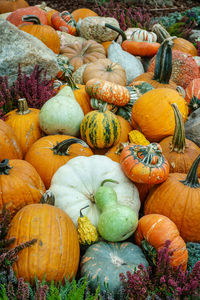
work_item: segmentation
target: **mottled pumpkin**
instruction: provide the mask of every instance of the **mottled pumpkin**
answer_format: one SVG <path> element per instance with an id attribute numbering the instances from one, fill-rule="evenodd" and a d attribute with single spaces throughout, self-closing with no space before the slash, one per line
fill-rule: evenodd
<path id="1" fill-rule="evenodd" d="M 61 209 L 47 204 L 34 204 L 32 205 L 27 205 L 20 210 L 11 221 L 10 227 L 8 233 L 7 238 L 15 238 L 15 242 L 11 244 L 11 249 L 20 244 L 33 239 L 37 239 L 36 243 L 30 247 L 22 250 L 18 255 L 17 261 L 14 265 L 13 268 L 18 278 L 24 278 L 25 280 L 30 282 L 35 280 L 35 275 L 41 282 L 44 278 L 48 282 L 54 281 L 55 282 L 64 282 L 64 279 L 72 280 L 76 275 L 79 263 L 80 251 L 78 237 L 76 229 L 70 217 Z"/>

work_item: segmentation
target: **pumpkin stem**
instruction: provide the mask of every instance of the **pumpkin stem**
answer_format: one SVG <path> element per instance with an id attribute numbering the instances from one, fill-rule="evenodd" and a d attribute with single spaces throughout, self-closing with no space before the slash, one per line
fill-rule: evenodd
<path id="1" fill-rule="evenodd" d="M 185 148 L 186 146 L 185 131 L 183 118 L 181 113 L 180 112 L 176 103 L 173 103 L 172 106 L 174 112 L 175 118 L 175 128 L 173 136 L 171 145 L 170 146 L 170 151 L 174 151 L 180 153 L 184 153 Z"/>
<path id="2" fill-rule="evenodd" d="M 88 205 L 86 205 L 86 206 L 80 209 L 80 217 L 84 217 L 83 213 L 82 215 L 82 210 L 90 206 Z"/>
<path id="3" fill-rule="evenodd" d="M 77 90 L 80 88 L 78 87 L 77 86 L 75 82 L 71 75 L 72 74 L 68 74 L 65 78 L 65 82 L 66 80 L 68 84 L 72 89 L 73 90 Z"/>
<path id="4" fill-rule="evenodd" d="M 160 24 L 154 24 L 152 28 L 152 30 L 155 34 L 156 32 L 157 37 L 159 42 L 163 42 L 166 38 L 167 39 L 171 37 L 167 30 Z M 176 36 L 175 36 L 171 38 L 176 38 Z"/>
<path id="5" fill-rule="evenodd" d="M 21 115 L 25 115 L 31 112 L 29 111 L 31 110 L 29 110 L 27 102 L 25 98 L 22 98 L 18 99 L 18 107 L 17 114 Z"/>
<path id="6" fill-rule="evenodd" d="M 200 155 L 198 155 L 198 156 L 193 163 L 187 175 L 185 180 L 179 182 L 182 182 L 183 184 L 188 186 L 192 188 L 199 188 L 200 186 L 200 185 L 197 175 L 197 170 L 199 165 L 200 159 Z"/>
<path id="7" fill-rule="evenodd" d="M 119 28 L 107 23 L 105 23 L 105 27 L 109 28 L 117 32 L 121 35 L 122 39 L 122 42 L 128 39 L 127 38 L 127 37 L 124 31 L 123 31 Z"/>
<path id="8" fill-rule="evenodd" d="M 115 180 L 110 179 L 106 179 L 102 181 L 100 185 L 101 186 L 105 185 L 104 184 L 104 183 L 109 182 L 110 182 L 114 183 L 119 184 L 119 182 Z"/>
<path id="9" fill-rule="evenodd" d="M 55 197 L 53 193 L 49 190 L 47 190 L 42 196 L 40 200 L 40 203 L 44 204 L 48 204 L 54 206 L 55 204 Z"/>
<path id="10" fill-rule="evenodd" d="M 34 15 L 26 15 L 22 16 L 22 21 L 28 22 L 32 22 L 36 25 L 42 25 L 40 20 L 38 16 Z"/>
<path id="11" fill-rule="evenodd" d="M 125 143 L 120 143 L 117 147 L 115 152 L 114 153 L 118 155 L 121 155 L 122 150 L 127 146 L 129 145 L 129 142 L 123 142 Z"/>
<path id="12" fill-rule="evenodd" d="M 13 168 L 9 166 L 9 160 L 7 159 L 5 159 L 1 161 L 0 164 L 0 175 L 9 175 L 9 170 Z"/>
<path id="13" fill-rule="evenodd" d="M 77 143 L 83 145 L 83 147 L 85 147 L 89 148 L 89 147 L 83 140 L 76 138 L 69 138 L 71 139 L 67 139 L 59 143 L 52 148 L 51 149 L 55 155 L 68 156 L 69 156 L 69 149 L 72 144 L 76 144 Z"/>
<path id="14" fill-rule="evenodd" d="M 153 79 L 163 84 L 169 84 L 170 76 L 171 78 L 172 68 L 172 50 L 171 48 L 172 44 L 171 39 L 166 39 L 161 45 L 158 50 L 156 57 L 155 65 L 155 69 Z"/>

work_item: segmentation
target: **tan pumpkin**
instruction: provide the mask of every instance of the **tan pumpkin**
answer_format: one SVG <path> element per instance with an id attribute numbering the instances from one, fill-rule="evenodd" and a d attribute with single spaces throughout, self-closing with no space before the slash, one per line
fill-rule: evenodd
<path id="1" fill-rule="evenodd" d="M 125 70 L 120 64 L 113 62 L 106 58 L 104 59 L 100 59 L 86 66 L 86 67 L 83 73 L 83 80 L 84 84 L 85 84 L 91 79 L 95 78 L 105 80 L 124 86 L 126 86 L 127 82 L 126 78 L 126 74 Z"/>
<path id="2" fill-rule="evenodd" d="M 103 46 L 93 40 L 89 40 L 81 42 L 76 41 L 72 43 L 61 49 L 61 55 L 67 56 L 69 58 L 69 62 L 73 65 L 75 71 L 80 67 L 83 65 L 87 63 L 97 61 L 95 60 L 106 58 L 105 50 Z"/>
<path id="3" fill-rule="evenodd" d="M 24 0 L 1 0 L 0 3 L 0 14 L 6 13 L 8 12 L 12 12 L 20 8 L 24 8 L 29 6 L 29 4 Z"/>

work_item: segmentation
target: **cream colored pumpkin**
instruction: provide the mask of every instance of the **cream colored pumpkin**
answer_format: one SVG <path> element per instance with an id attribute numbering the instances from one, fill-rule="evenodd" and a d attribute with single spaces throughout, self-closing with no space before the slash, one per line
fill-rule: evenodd
<path id="1" fill-rule="evenodd" d="M 130 207 L 138 214 L 140 207 L 139 193 L 135 185 L 126 177 L 121 168 L 120 164 L 103 155 L 93 155 L 89 157 L 76 157 L 67 162 L 66 164 L 58 169 L 52 178 L 51 185 L 47 193 L 53 194 L 55 198 L 55 206 L 56 206 L 64 210 L 71 218 L 77 226 L 77 220 L 80 215 L 80 209 L 88 205 L 90 206 L 84 209 L 84 215 L 86 215 L 95 226 L 97 226 L 100 212 L 95 203 L 94 195 L 104 180 L 108 179 L 117 181 L 119 183 L 107 182 L 103 185 L 107 186 L 111 186 L 117 194 L 119 204 L 120 203 Z"/>

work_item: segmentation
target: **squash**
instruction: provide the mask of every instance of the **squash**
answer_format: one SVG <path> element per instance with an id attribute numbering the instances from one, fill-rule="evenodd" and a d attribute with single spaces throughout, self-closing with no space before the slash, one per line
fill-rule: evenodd
<path id="1" fill-rule="evenodd" d="M 123 170 L 126 175 L 130 179 L 134 182 L 150 184 L 158 184 L 166 180 L 169 174 L 169 165 L 166 159 L 162 154 L 162 150 L 159 144 L 155 143 L 150 144 L 146 146 L 130 144 L 123 149 L 120 156 L 120 163 Z"/>
<path id="2" fill-rule="evenodd" d="M 126 78 L 126 72 L 124 68 L 118 63 L 113 62 L 109 59 L 105 58 L 106 59 L 99 59 L 96 61 L 87 65 L 83 72 L 83 81 L 85 85 L 90 79 L 94 79 L 95 78 L 109 81 L 120 85 L 125 86 L 127 85 Z"/>
<path id="3" fill-rule="evenodd" d="M 143 41 L 150 42 L 155 42 L 153 43 L 157 42 L 157 36 L 155 32 L 150 32 L 146 30 L 140 28 L 136 28 L 138 29 L 135 29 L 132 33 L 130 37 L 130 41 L 131 40 L 139 42 L 145 42 Z"/>
<path id="4" fill-rule="evenodd" d="M 59 37 L 57 33 L 51 26 L 47 25 L 42 25 L 40 21 L 39 17 L 38 17 L 34 15 L 25 15 L 22 17 L 22 21 L 28 22 L 29 24 L 30 25 L 25 24 L 21 24 L 18 28 L 34 36 L 40 40 L 50 49 L 55 53 L 58 54 L 60 51 L 60 41 Z M 29 23 L 30 22 L 33 22 L 33 25 Z"/>
<path id="5" fill-rule="evenodd" d="M 39 125 L 39 115 L 40 111 L 39 109 L 31 108 L 28 107 L 27 102 L 25 98 L 20 98 L 18 101 L 18 109 L 13 110 L 6 114 L 5 117 L 5 121 L 8 125 L 12 127 L 18 140 L 24 157 L 31 145 L 42 136 L 42 132 Z"/>
<path id="6" fill-rule="evenodd" d="M 79 8 L 77 9 L 72 11 L 72 15 L 75 21 L 77 22 L 80 20 L 78 19 L 83 19 L 90 16 L 98 16 L 98 14 L 92 10 L 87 8 Z"/>
<path id="7" fill-rule="evenodd" d="M 17 260 L 13 267 L 14 271 L 16 272 L 17 278 L 23 278 L 31 283 L 35 281 L 35 275 L 40 282 L 45 278 L 46 282 L 51 282 L 52 280 L 57 283 L 60 282 L 64 283 L 66 278 L 70 281 L 76 275 L 78 268 L 80 256 L 80 251 L 78 237 L 75 226 L 70 218 L 63 210 L 48 204 L 35 204 L 31 205 L 27 205 L 18 212 L 12 220 L 10 226 L 7 237 L 8 239 L 15 238 L 15 242 L 11 244 L 11 249 L 18 245 L 33 239 L 37 239 L 36 243 L 29 248 L 27 248 L 20 252 Z"/>
<path id="8" fill-rule="evenodd" d="M 149 57 L 153 56 L 157 53 L 160 46 L 160 43 L 154 42 L 143 42 L 128 40 L 126 40 L 122 42 L 121 46 L 123 50 L 128 52 L 133 55 L 140 56 L 151 56 Z"/>
<path id="9" fill-rule="evenodd" d="M 12 159 L 22 159 L 23 156 L 21 147 L 13 129 L 4 121 L 0 119 L 0 161 L 4 160 L 5 158 Z"/>
<path id="10" fill-rule="evenodd" d="M 42 107 L 40 111 L 39 118 L 39 123 L 42 130 L 47 134 L 65 134 L 69 135 L 78 136 L 81 122 L 84 116 L 83 112 L 80 106 L 77 102 L 74 95 L 72 90 L 69 86 L 65 86 L 64 88 L 59 91 L 56 95 L 48 100 Z"/>
<path id="11" fill-rule="evenodd" d="M 69 43 L 70 44 L 71 44 L 75 42 L 76 41 L 81 42 L 85 41 L 85 39 L 81 37 L 77 36 L 74 36 L 66 32 L 57 30 L 58 31 L 56 31 L 60 39 L 60 51 L 61 51 L 67 47 Z"/>
<path id="12" fill-rule="evenodd" d="M 28 7 L 30 5 L 26 2 L 28 1 L 22 0 L 1 0 L 0 3 L 1 1 L 0 8 L 0 14 L 4 14 L 4 13 L 16 11 L 17 9 L 22 8 Z"/>
<path id="13" fill-rule="evenodd" d="M 66 32 L 72 35 L 75 35 L 76 33 L 76 23 L 73 18 L 71 14 L 67 11 L 64 11 L 60 13 L 56 11 L 51 16 L 51 25 L 54 29 Z"/>
<path id="14" fill-rule="evenodd" d="M 88 156 L 93 155 L 93 153 L 86 143 L 79 139 L 75 138 L 71 136 L 63 135 L 49 135 L 41 138 L 32 145 L 27 153 L 26 152 L 25 160 L 29 162 L 33 166 L 34 166 L 38 173 L 41 177 L 47 189 L 50 187 L 51 180 L 54 174 L 58 168 L 68 162 L 72 158 L 80 155 L 83 156 Z"/>
<path id="15" fill-rule="evenodd" d="M 120 299 L 120 290 L 122 286 L 122 283 L 120 279 L 120 273 L 126 274 L 127 270 L 133 273 L 137 269 L 138 265 L 143 264 L 147 269 L 148 263 L 141 249 L 136 245 L 130 242 L 116 243 L 97 242 L 96 244 L 92 245 L 87 249 L 85 253 L 81 259 L 80 265 L 81 275 L 86 277 L 90 287 L 94 292 L 100 285 L 100 291 L 105 291 L 105 286 L 109 286 L 109 291 L 114 295 L 116 299 Z"/>
<path id="16" fill-rule="evenodd" d="M 138 213 L 140 206 L 140 202 L 137 188 L 135 186 L 124 174 L 119 163 L 113 161 L 109 158 L 103 155 L 93 155 L 89 157 L 78 156 L 72 159 L 58 169 L 52 178 L 51 185 L 47 194 L 55 198 L 55 206 L 59 207 L 65 211 L 72 219 L 77 226 L 77 221 L 80 213 L 80 209 L 88 205 L 90 206 L 85 209 L 84 213 L 95 227 L 97 227 L 99 218 L 100 212 L 95 203 L 94 196 L 101 183 L 106 179 L 114 180 L 114 181 L 119 183 L 106 182 L 106 186 L 111 186 L 117 194 L 118 200 L 119 203 L 128 206 Z"/>
<path id="17" fill-rule="evenodd" d="M 98 59 L 102 59 L 106 58 L 104 47 L 100 44 L 92 40 L 90 40 L 81 42 L 76 41 L 73 43 L 68 45 L 64 48 L 61 50 L 61 54 L 68 57 L 69 58 L 69 62 L 73 65 L 75 71 L 84 64 L 97 61 Z"/>
<path id="18" fill-rule="evenodd" d="M 185 242 L 181 237 L 176 225 L 168 218 L 160 214 L 149 214 L 144 216 L 139 220 L 137 229 L 134 234 L 134 240 L 138 246 L 142 246 L 145 241 L 152 246 L 157 250 L 161 250 L 164 246 L 166 241 L 170 240 L 171 242 L 169 246 L 169 250 L 174 252 L 171 257 L 170 264 L 175 268 L 182 266 L 183 271 L 185 271 L 187 267 L 188 254 Z"/>
<path id="19" fill-rule="evenodd" d="M 109 148 L 118 142 L 121 134 L 121 126 L 119 121 L 116 115 L 111 112 L 107 110 L 104 112 L 105 111 L 100 111 L 94 110 L 85 115 L 82 121 L 80 126 L 80 130 L 81 138 L 92 148 L 99 148 L 97 149 Z"/>
<path id="20" fill-rule="evenodd" d="M 195 78 L 197 79 L 193 79 L 186 88 L 185 91 L 185 99 L 188 103 L 188 105 L 191 111 L 193 111 L 199 108 L 200 106 L 200 78 Z"/>
<path id="21" fill-rule="evenodd" d="M 150 144 L 150 143 L 140 131 L 136 130 L 133 130 L 129 132 L 128 136 L 131 144 L 141 145 L 146 146 Z"/>
<path id="22" fill-rule="evenodd" d="M 0 162 L 0 213 L 4 206 L 9 210 L 12 217 L 24 206 L 30 204 L 39 202 L 41 197 L 45 191 L 44 185 L 39 175 L 33 166 L 29 163 L 23 160 L 19 159 L 13 159 L 11 160 L 5 159 Z"/>
<path id="23" fill-rule="evenodd" d="M 181 236 L 185 242 L 200 242 L 200 229 L 199 216 L 200 204 L 199 200 L 200 194 L 200 184 L 199 180 L 197 176 L 197 170 L 200 160 L 200 155 L 198 155 L 188 173 L 189 174 L 179 173 L 170 173 L 166 181 L 159 185 L 153 187 L 150 192 L 145 202 L 144 211 L 145 215 L 150 214 L 161 214 L 171 219 L 176 225 L 179 231 Z"/>

